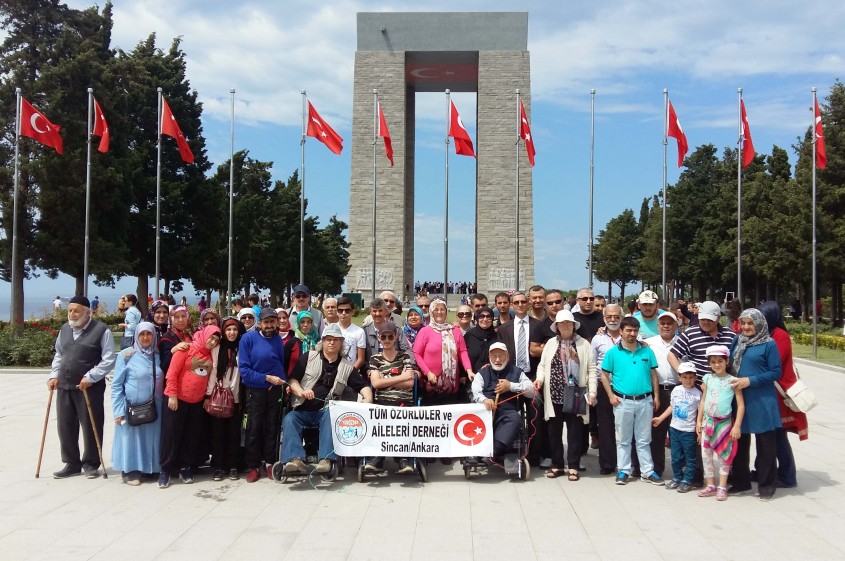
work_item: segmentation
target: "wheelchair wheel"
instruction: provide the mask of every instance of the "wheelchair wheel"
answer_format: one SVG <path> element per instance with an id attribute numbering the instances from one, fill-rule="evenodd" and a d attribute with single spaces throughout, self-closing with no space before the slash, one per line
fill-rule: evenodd
<path id="1" fill-rule="evenodd" d="M 359 483 L 363 483 L 365 479 L 364 464 L 364 462 L 359 462 L 359 464 L 357 470 L 357 480 Z"/>
<path id="2" fill-rule="evenodd" d="M 463 470 L 465 479 L 468 480 L 470 479 L 471 475 L 472 468 L 466 463 L 463 466 Z"/>
<path id="3" fill-rule="evenodd" d="M 273 464 L 272 469 L 272 476 L 274 481 L 278 482 L 282 481 L 284 464 L 279 461 Z"/>
<path id="4" fill-rule="evenodd" d="M 425 460 L 422 460 L 418 458 L 415 460 L 418 473 L 420 478 L 423 483 L 428 483 L 428 478 L 427 469 Z"/>
<path id="5" fill-rule="evenodd" d="M 319 474 L 322 480 L 328 482 L 333 482 L 336 478 L 338 474 L 339 470 L 338 465 L 338 461 L 333 461 L 331 469 L 328 473 L 323 474 Z"/>
<path id="6" fill-rule="evenodd" d="M 518 475 L 519 479 L 524 481 L 528 479 L 530 472 L 530 464 L 527 459 L 528 458 L 523 458 L 520 463 L 520 467 Z"/>

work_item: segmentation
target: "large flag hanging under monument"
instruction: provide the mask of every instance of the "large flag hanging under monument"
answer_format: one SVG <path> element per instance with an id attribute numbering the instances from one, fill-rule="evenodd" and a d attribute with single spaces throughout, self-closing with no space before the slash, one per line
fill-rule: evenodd
<path id="1" fill-rule="evenodd" d="M 308 101 L 308 123 L 306 135 L 316 138 L 330 149 L 335 154 L 341 154 L 343 148 L 342 144 L 343 138 L 331 128 L 316 111 L 310 101 Z"/>
<path id="2" fill-rule="evenodd" d="M 394 164 L 392 143 L 388 127 L 380 103 L 378 103 L 378 136 L 384 139 L 386 157 L 390 160 L 391 168 Z"/>
<path id="3" fill-rule="evenodd" d="M 685 156 L 688 151 L 688 144 L 686 136 L 682 128 L 671 101 L 668 101 L 668 120 L 667 135 L 676 139 L 678 150 L 678 167 L 681 167 Z"/>
<path id="4" fill-rule="evenodd" d="M 25 99 L 21 97 L 20 122 L 20 135 L 33 139 L 42 144 L 54 148 L 59 154 L 63 154 L 63 142 L 59 132 L 61 127 L 51 122 L 40 112 L 36 109 Z"/>
<path id="5" fill-rule="evenodd" d="M 102 153 L 108 152 L 110 139 L 108 126 L 103 113 L 95 97 L 93 98 L 94 110 L 94 121 L 92 135 L 97 136 L 101 138 L 98 148 L 98 151 Z"/>
<path id="6" fill-rule="evenodd" d="M 187 163 L 194 163 L 194 157 L 185 137 L 175 119 L 165 98 L 162 95 L 162 111 L 161 134 L 173 137 L 177 142 L 181 158 Z"/>
<path id="7" fill-rule="evenodd" d="M 455 148 L 456 154 L 475 157 L 472 141 L 455 107 L 454 102 L 450 101 L 450 123 L 448 136 L 455 138 Z"/>
<path id="8" fill-rule="evenodd" d="M 741 98 L 740 102 L 741 120 L 742 127 L 741 136 L 743 141 L 742 152 L 742 167 L 745 168 L 753 161 L 755 154 L 744 102 Z"/>
<path id="9" fill-rule="evenodd" d="M 816 142 L 816 166 L 820 169 L 824 169 L 827 163 L 825 141 L 823 131 L 823 125 L 818 101 L 816 99 L 814 110 L 815 120 L 814 131 Z"/>
<path id="10" fill-rule="evenodd" d="M 535 149 L 530 127 L 522 100 L 520 98 L 520 137 L 524 140 L 529 161 L 532 166 L 534 166 L 535 156 Z"/>

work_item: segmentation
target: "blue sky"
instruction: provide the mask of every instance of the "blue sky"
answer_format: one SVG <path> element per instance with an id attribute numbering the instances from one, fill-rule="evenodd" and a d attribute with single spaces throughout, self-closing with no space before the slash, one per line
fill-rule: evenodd
<path id="1" fill-rule="evenodd" d="M 602 2 L 469 1 L 460 4 L 462 11 L 528 11 L 532 82 L 531 122 L 537 153 L 533 175 L 536 281 L 570 290 L 585 284 L 589 225 L 590 88 L 596 88 L 595 157 L 595 233 L 626 207 L 638 212 L 642 199 L 661 190 L 662 169 L 663 87 L 668 90 L 692 149 L 706 143 L 735 148 L 737 137 L 737 88 L 742 86 L 755 148 L 768 154 L 775 143 L 792 153 L 791 146 L 811 123 L 811 86 L 817 86 L 822 99 L 845 66 L 844 3 L 833 0 L 810 3 L 776 0 L 671 2 L 607 0 Z M 236 88 L 236 149 L 249 149 L 253 157 L 274 162 L 274 177 L 285 180 L 300 165 L 301 89 L 305 89 L 317 110 L 346 140 L 343 154 L 337 157 L 312 139 L 308 141 L 306 187 L 311 211 L 325 221 L 333 214 L 348 219 L 353 68 L 357 11 L 417 11 L 419 2 L 342 0 L 321 5 L 306 1 L 262 2 L 115 0 L 113 44 L 128 51 L 154 30 L 160 47 L 167 48 L 173 37 L 181 35 L 188 62 L 187 76 L 204 105 L 203 123 L 209 158 L 217 165 L 229 157 L 229 88 Z M 417 101 L 416 277 L 435 280 L 442 277 L 444 94 L 419 94 Z M 474 161 L 468 157 L 450 156 L 450 278 L 461 281 L 473 277 Z M 41 278 L 27 283 L 28 293 L 71 293 L 73 285 L 68 279 L 53 281 Z M 475 94 L 457 94 L 452 97 L 475 140 Z M 678 180 L 675 142 L 670 138 L 668 182 Z M 436 0 L 424 4 L 427 11 L 453 11 L 455 3 Z M 133 290 L 135 281 L 123 280 L 118 289 Z M 79 9 L 90 3 L 72 0 L 69 4 Z"/>

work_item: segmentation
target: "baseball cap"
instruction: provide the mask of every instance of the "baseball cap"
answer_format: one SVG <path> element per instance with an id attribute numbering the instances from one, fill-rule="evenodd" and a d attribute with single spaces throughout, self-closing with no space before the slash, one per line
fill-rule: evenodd
<path id="1" fill-rule="evenodd" d="M 715 321 L 717 322 L 721 313 L 718 303 L 711 301 L 704 301 L 699 304 L 698 315 L 699 319 L 703 319 Z"/>
<path id="2" fill-rule="evenodd" d="M 666 317 L 670 318 L 674 321 L 677 322 L 678 318 L 675 314 L 669 311 L 665 310 L 660 310 L 659 314 L 658 315 L 658 321 L 663 318 Z"/>
<path id="3" fill-rule="evenodd" d="M 489 353 L 495 350 L 501 350 L 507 352 L 507 348 L 505 344 L 500 342 L 496 342 L 491 345 L 489 349 Z"/>
<path id="4" fill-rule="evenodd" d="M 646 291 L 641 292 L 638 298 L 638 303 L 643 304 L 652 304 L 657 303 L 659 299 L 657 295 L 654 291 L 648 290 L 644 290 Z"/>
<path id="5" fill-rule="evenodd" d="M 691 362 L 681 362 L 678 368 L 678 374 L 691 373 L 695 374 L 697 372 L 695 364 Z"/>
<path id="6" fill-rule="evenodd" d="M 278 318 L 278 315 L 274 308 L 266 307 L 261 309 L 259 317 L 259 321 L 268 318 Z"/>
<path id="7" fill-rule="evenodd" d="M 330 337 L 339 338 L 343 338 L 343 334 L 339 325 L 335 323 L 327 325 L 324 329 L 322 334 L 322 338 Z"/>
<path id="8" fill-rule="evenodd" d="M 294 287 L 292 293 L 294 295 L 298 293 L 304 293 L 310 296 L 311 293 L 309 288 L 305 285 L 304 284 L 300 284 L 295 286 Z"/>
<path id="9" fill-rule="evenodd" d="M 727 358 L 730 356 L 729 350 L 726 346 L 722 345 L 711 345 L 706 349 L 705 354 L 706 357 L 715 356 L 721 356 Z"/>

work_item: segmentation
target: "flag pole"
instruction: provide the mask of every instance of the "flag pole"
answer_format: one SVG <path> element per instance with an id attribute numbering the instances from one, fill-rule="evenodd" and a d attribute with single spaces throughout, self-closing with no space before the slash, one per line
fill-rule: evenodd
<path id="1" fill-rule="evenodd" d="M 593 263 L 594 222 L 594 114 L 596 90 L 591 88 L 591 125 L 590 148 L 590 206 L 589 229 L 589 273 L 588 286 L 593 287 L 594 280 Z"/>
<path id="2" fill-rule="evenodd" d="M 667 291 L 667 240 L 666 236 L 667 228 L 666 202 L 667 192 L 667 166 L 668 126 L 668 88 L 663 88 L 664 102 L 664 125 L 663 146 L 662 191 L 662 283 L 664 303 L 668 305 L 671 301 Z"/>
<path id="3" fill-rule="evenodd" d="M 93 88 L 87 88 L 88 96 L 87 143 L 86 186 L 85 211 L 84 259 L 83 262 L 83 275 L 84 279 L 83 292 L 84 296 L 88 297 L 88 287 L 89 271 L 88 267 L 89 261 L 90 236 L 89 231 L 90 209 L 91 171 L 92 128 L 93 98 Z"/>
<path id="4" fill-rule="evenodd" d="M 304 192 L 305 194 L 305 153 L 306 131 L 306 107 L 307 99 L 306 90 L 301 90 L 302 100 L 302 126 L 301 149 L 301 175 L 300 180 L 301 184 L 300 203 L 300 256 L 299 279 L 299 284 L 304 284 L 304 264 L 305 246 L 304 223 L 305 201 Z"/>
<path id="5" fill-rule="evenodd" d="M 157 134 L 158 142 L 157 146 L 156 187 L 156 228 L 155 251 L 155 299 L 159 299 L 160 260 L 160 241 L 161 219 L 160 201 L 161 187 L 161 151 L 162 129 L 162 88 L 158 86 L 157 91 L 158 101 L 157 105 L 158 109 Z"/>
<path id="6" fill-rule="evenodd" d="M 816 237 L 816 170 L 817 144 L 816 121 L 815 109 L 817 103 L 816 92 L 816 88 L 812 86 L 813 105 L 811 111 L 813 112 L 812 135 L 812 145 L 813 149 L 812 158 L 812 292 L 812 299 L 813 321 L 812 325 L 813 343 L 813 358 L 817 359 L 817 327 L 818 323 L 816 303 L 817 299 L 817 265 L 816 246 L 817 242 Z"/>
<path id="7" fill-rule="evenodd" d="M 372 294 L 371 299 L 376 298 L 376 232 L 377 206 L 377 178 L 376 155 L 376 147 L 379 130 L 378 101 L 378 90 L 373 88 L 374 104 L 374 119 L 373 140 L 372 144 L 373 152 L 372 157 L 373 175 L 372 212 L 372 276 L 371 280 Z"/>
<path id="8" fill-rule="evenodd" d="M 742 120 L 742 111 L 741 107 L 742 101 L 742 88 L 738 88 L 738 122 L 739 132 L 737 162 L 737 182 L 738 186 L 737 193 L 737 292 L 736 296 L 739 300 L 740 304 L 744 304 L 742 289 L 742 271 L 741 260 L 742 256 L 741 243 L 741 207 L 742 185 L 742 178 L 741 174 L 742 170 L 744 139 L 745 139 Z"/>
<path id="9" fill-rule="evenodd" d="M 519 158 L 521 131 L 520 96 L 520 90 L 516 88 L 516 140 L 515 145 L 516 167 L 516 179 L 515 183 L 516 187 L 515 198 L 515 259 L 514 280 L 515 290 L 519 291 L 520 253 L 520 239 L 519 235 L 520 231 L 520 162 Z"/>
<path id="10" fill-rule="evenodd" d="M 445 198 L 444 221 L 444 284 L 443 288 L 444 298 L 448 309 L 448 233 L 449 189 L 449 171 L 448 167 L 449 163 L 449 136 L 451 120 L 451 103 L 450 90 L 446 88 L 445 93 L 447 97 L 447 114 L 446 127 L 445 150 Z"/>
<path id="11" fill-rule="evenodd" d="M 14 175 L 13 208 L 13 228 L 11 254 L 10 302 L 11 306 L 10 313 L 10 320 L 13 325 L 18 318 L 16 312 L 21 310 L 22 303 L 17 300 L 15 293 L 17 278 L 17 225 L 19 190 L 19 151 L 20 121 L 22 102 L 21 104 L 22 94 L 21 88 L 16 88 L 15 152 Z"/>
<path id="12" fill-rule="evenodd" d="M 234 128 L 235 106 L 235 97 L 236 89 L 230 88 L 231 102 L 230 148 L 229 199 L 229 221 L 228 252 L 227 307 L 228 313 L 232 314 L 233 272 L 233 200 L 234 178 Z"/>

